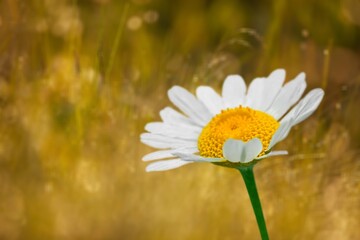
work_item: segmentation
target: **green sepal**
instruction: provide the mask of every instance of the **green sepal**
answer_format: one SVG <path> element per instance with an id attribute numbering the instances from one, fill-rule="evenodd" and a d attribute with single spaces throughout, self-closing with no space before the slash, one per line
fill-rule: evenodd
<path id="1" fill-rule="evenodd" d="M 262 160 L 263 159 L 255 159 L 247 163 L 242 163 L 240 162 L 236 163 L 228 161 L 220 162 L 212 162 L 213 164 L 224 167 L 230 168 L 234 168 L 239 170 L 240 168 L 244 168 L 248 167 L 253 166 Z"/>

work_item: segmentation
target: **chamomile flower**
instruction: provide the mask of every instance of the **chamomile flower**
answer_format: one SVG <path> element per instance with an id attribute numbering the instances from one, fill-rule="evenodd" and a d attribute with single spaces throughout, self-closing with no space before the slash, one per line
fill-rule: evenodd
<path id="1" fill-rule="evenodd" d="M 301 73 L 284 85 L 285 75 L 285 70 L 277 69 L 267 77 L 255 78 L 248 87 L 242 77 L 238 75 L 230 75 L 224 80 L 221 96 L 209 86 L 199 86 L 196 90 L 196 97 L 184 88 L 177 86 L 172 87 L 168 92 L 169 99 L 180 111 L 167 107 L 160 111 L 162 121 L 149 123 L 145 127 L 146 133 L 141 134 L 141 141 L 145 144 L 162 150 L 153 152 L 144 156 L 143 161 L 158 160 L 147 166 L 146 171 L 160 171 L 173 169 L 188 164 L 196 162 L 211 162 L 219 165 L 236 168 L 240 166 L 255 163 L 260 160 L 271 156 L 287 154 L 287 151 L 273 151 L 273 147 L 279 142 L 286 138 L 292 127 L 309 117 L 318 107 L 324 95 L 324 91 L 319 88 L 311 90 L 305 97 L 300 100 L 306 87 L 305 74 Z"/>

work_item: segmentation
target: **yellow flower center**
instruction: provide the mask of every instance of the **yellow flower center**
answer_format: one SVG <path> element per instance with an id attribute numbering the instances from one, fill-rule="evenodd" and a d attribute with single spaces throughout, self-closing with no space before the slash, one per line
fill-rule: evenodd
<path id="1" fill-rule="evenodd" d="M 241 140 L 246 142 L 254 138 L 259 138 L 263 144 L 263 149 L 259 156 L 263 156 L 268 147 L 271 139 L 273 135 L 279 126 L 279 122 L 277 121 L 271 116 L 269 114 L 246 107 L 239 106 L 238 107 L 225 110 L 213 117 L 213 119 L 205 126 L 200 135 L 198 141 L 198 146 L 201 156 L 206 157 L 224 158 L 223 157 L 222 147 L 226 140 L 231 138 Z"/>

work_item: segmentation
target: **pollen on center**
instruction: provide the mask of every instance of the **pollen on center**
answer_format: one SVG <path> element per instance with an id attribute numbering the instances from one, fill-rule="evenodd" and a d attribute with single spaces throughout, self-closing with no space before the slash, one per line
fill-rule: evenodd
<path id="1" fill-rule="evenodd" d="M 239 106 L 238 107 L 225 110 L 213 117 L 213 119 L 205 126 L 200 135 L 198 141 L 198 146 L 201 156 L 206 157 L 212 157 L 221 158 L 223 157 L 222 148 L 226 140 L 230 138 L 241 140 L 246 142 L 254 138 L 258 138 L 261 140 L 263 147 L 263 151 L 258 155 L 260 156 L 264 155 L 265 151 L 268 147 L 271 139 L 273 135 L 279 126 L 279 122 L 267 113 L 246 107 Z"/>

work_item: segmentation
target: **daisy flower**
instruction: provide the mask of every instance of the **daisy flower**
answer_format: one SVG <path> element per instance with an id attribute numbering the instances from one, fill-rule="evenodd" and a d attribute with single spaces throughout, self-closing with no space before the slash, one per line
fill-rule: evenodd
<path id="1" fill-rule="evenodd" d="M 273 147 L 279 142 L 285 139 L 292 127 L 309 117 L 318 107 L 324 95 L 324 91 L 319 88 L 311 90 L 305 97 L 300 100 L 306 87 L 305 74 L 301 73 L 284 85 L 285 70 L 277 69 L 267 77 L 254 78 L 247 89 L 244 79 L 238 75 L 230 75 L 224 80 L 221 96 L 209 86 L 199 86 L 196 90 L 196 96 L 180 86 L 174 86 L 168 92 L 169 99 L 180 111 L 167 107 L 160 111 L 162 121 L 149 123 L 145 127 L 146 133 L 141 134 L 141 141 L 147 145 L 161 150 L 145 155 L 142 160 L 147 161 L 159 160 L 148 165 L 145 171 L 159 171 L 168 170 L 196 162 L 209 162 L 223 166 L 237 168 L 254 164 L 262 159 L 273 156 L 287 154 L 287 151 L 274 151 Z"/>
<path id="2" fill-rule="evenodd" d="M 269 238 L 253 172 L 253 168 L 258 161 L 271 156 L 287 154 L 287 151 L 272 151 L 273 147 L 287 136 L 293 126 L 308 118 L 318 107 L 324 95 L 324 91 L 318 88 L 310 91 L 304 98 L 300 99 L 306 87 L 305 74 L 301 73 L 283 86 L 286 72 L 282 69 L 274 70 L 268 77 L 257 78 L 252 81 L 247 89 L 246 85 L 242 77 L 238 75 L 231 75 L 226 78 L 223 85 L 221 96 L 208 86 L 201 86 L 196 89 L 196 96 L 179 86 L 172 87 L 168 92 L 169 99 L 183 114 L 168 106 L 159 112 L 163 122 L 155 122 L 147 124 L 144 128 L 149 132 L 141 134 L 141 141 L 151 147 L 163 149 L 143 156 L 143 161 L 159 160 L 148 165 L 146 171 L 160 171 L 172 169 L 195 162 L 210 162 L 222 166 L 234 168 L 240 171 L 247 189 L 256 218 L 262 240 L 268 240 Z"/>

